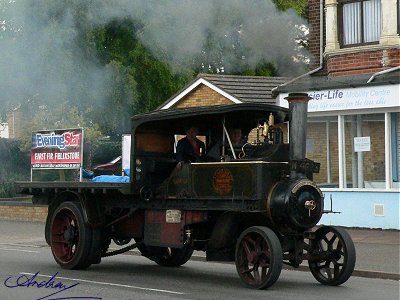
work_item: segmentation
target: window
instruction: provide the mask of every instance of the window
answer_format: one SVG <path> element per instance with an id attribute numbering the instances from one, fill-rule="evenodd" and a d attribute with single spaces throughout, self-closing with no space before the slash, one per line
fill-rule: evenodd
<path id="1" fill-rule="evenodd" d="M 338 147 L 337 117 L 324 117 L 322 118 L 313 118 L 309 119 L 307 129 L 306 152 L 306 157 L 321 164 L 319 173 L 314 174 L 314 181 L 318 183 L 320 187 L 331 188 L 339 187 Z"/>
<path id="2" fill-rule="evenodd" d="M 340 14 L 340 28 L 341 36 L 340 40 L 343 47 L 363 44 L 376 43 L 378 42 L 381 35 L 382 25 L 381 0 L 342 0 L 339 6 Z"/>
<path id="3" fill-rule="evenodd" d="M 344 123 L 344 144 L 345 180 L 345 186 L 351 188 L 385 188 L 385 123 L 384 114 L 369 114 L 367 115 L 355 115 L 345 116 Z"/>
<path id="4" fill-rule="evenodd" d="M 314 117 L 309 118 L 307 126 L 306 157 L 320 164 L 320 172 L 315 174 L 313 180 L 322 188 L 342 188 L 375 189 L 399 188 L 400 152 L 400 113 L 375 113 L 373 114 L 361 114 L 336 116 Z M 388 162 L 385 147 L 385 142 L 389 142 L 390 146 L 389 154 L 391 162 Z"/>

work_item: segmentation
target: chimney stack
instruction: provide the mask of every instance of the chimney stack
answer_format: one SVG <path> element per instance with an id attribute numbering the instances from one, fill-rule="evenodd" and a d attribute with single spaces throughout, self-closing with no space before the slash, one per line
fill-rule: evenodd
<path id="1" fill-rule="evenodd" d="M 289 103 L 289 132 L 290 152 L 289 157 L 290 161 L 295 160 L 304 160 L 306 153 L 306 136 L 307 120 L 308 102 L 311 98 L 305 93 L 291 93 L 285 98 Z"/>

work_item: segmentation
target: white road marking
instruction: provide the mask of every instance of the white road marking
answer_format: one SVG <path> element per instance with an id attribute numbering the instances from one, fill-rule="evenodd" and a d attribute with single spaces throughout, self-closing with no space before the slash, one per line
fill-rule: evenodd
<path id="1" fill-rule="evenodd" d="M 0 247 L 0 250 L 9 251 L 17 251 L 21 252 L 34 253 L 38 253 L 41 251 L 31 250 L 18 249 L 12 248 L 6 248 Z"/>
<path id="2" fill-rule="evenodd" d="M 184 293 L 180 292 L 166 290 L 150 288 L 120 284 L 104 282 L 88 280 L 72 278 L 58 276 L 54 279 L 61 279 L 73 281 L 83 282 L 96 284 L 103 285 L 128 288 L 134 289 L 151 291 L 165 293 L 181 295 L 184 295 Z M 54 276 L 39 274 L 36 276 L 41 277 L 50 278 Z M 20 272 L 20 274 L 27 275 L 35 275 L 34 273 Z"/>
<path id="3" fill-rule="evenodd" d="M 13 246 L 22 247 L 37 248 L 41 248 L 46 246 L 34 245 L 30 244 L 26 244 L 10 243 L 0 243 L 0 245 L 5 246 Z"/>

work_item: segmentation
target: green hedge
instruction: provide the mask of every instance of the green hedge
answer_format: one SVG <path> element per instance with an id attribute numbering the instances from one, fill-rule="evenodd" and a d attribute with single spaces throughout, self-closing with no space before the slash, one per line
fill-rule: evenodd
<path id="1" fill-rule="evenodd" d="M 16 181 L 30 180 L 30 153 L 22 152 L 18 142 L 13 140 L 5 139 L 0 138 L 0 198 L 15 197 L 16 193 L 14 183 Z"/>

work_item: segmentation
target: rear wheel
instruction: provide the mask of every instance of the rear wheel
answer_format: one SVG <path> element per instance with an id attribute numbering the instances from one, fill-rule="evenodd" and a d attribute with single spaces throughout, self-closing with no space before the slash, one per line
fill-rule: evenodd
<path id="1" fill-rule="evenodd" d="M 237 272 L 244 283 L 249 287 L 259 289 L 264 289 L 269 287 L 276 282 L 280 275 L 282 267 L 282 250 L 280 242 L 275 233 L 270 228 L 259 226 L 247 228 L 241 235 L 237 241 L 235 259 Z"/>
<path id="2" fill-rule="evenodd" d="M 74 202 L 62 202 L 52 213 L 49 224 L 49 234 L 50 244 L 53 256 L 58 264 L 62 267 L 68 269 L 81 269 L 89 267 L 93 263 L 99 263 L 101 256 L 101 247 L 97 247 L 101 240 L 101 232 L 99 229 L 93 230 L 84 221 L 82 209 L 80 203 Z"/>

